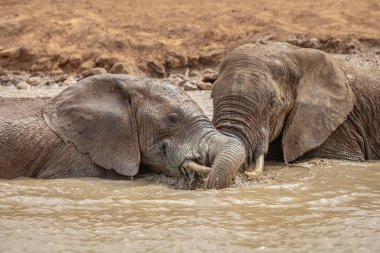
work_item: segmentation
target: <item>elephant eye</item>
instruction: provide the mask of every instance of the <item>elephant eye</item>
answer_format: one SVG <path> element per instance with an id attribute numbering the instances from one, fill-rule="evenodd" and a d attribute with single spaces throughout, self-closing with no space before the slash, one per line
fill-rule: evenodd
<path id="1" fill-rule="evenodd" d="M 168 121 L 172 124 L 175 124 L 179 122 L 180 120 L 180 115 L 179 117 L 178 113 L 169 113 L 168 117 Z"/>
<path id="2" fill-rule="evenodd" d="M 272 111 L 276 108 L 277 104 L 277 101 L 274 99 L 270 101 L 269 106 L 269 110 Z"/>

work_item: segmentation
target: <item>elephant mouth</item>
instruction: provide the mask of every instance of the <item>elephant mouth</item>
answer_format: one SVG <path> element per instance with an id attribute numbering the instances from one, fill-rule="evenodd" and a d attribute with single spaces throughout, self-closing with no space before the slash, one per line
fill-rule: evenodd
<path id="1" fill-rule="evenodd" d="M 191 160 L 185 160 L 181 166 L 180 167 L 180 172 L 181 176 L 179 180 L 180 187 L 183 188 L 190 190 L 200 188 L 202 187 L 207 179 L 208 174 L 211 172 L 211 168 L 199 164 Z"/>

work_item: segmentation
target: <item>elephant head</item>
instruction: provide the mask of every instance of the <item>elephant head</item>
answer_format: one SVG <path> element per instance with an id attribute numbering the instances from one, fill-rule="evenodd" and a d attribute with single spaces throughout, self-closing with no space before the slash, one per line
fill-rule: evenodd
<path id="1" fill-rule="evenodd" d="M 120 75 L 104 74 L 83 79 L 75 85 L 66 89 L 50 101 L 44 110 L 44 117 L 47 124 L 63 141 L 73 143 L 79 152 L 89 154 L 94 163 L 106 169 L 112 169 L 122 175 L 133 176 L 137 174 L 141 165 L 148 167 L 157 172 L 180 178 L 191 178 L 195 172 L 207 174 L 211 170 L 198 164 L 211 166 L 222 155 L 225 144 L 230 143 L 235 146 L 236 140 L 223 135 L 216 130 L 197 104 L 183 91 L 165 82 L 153 79 L 132 77 L 127 75 Z M 225 179 L 220 185 L 227 184 Z"/>
<path id="2" fill-rule="evenodd" d="M 272 45 L 262 45 L 258 46 L 250 44 L 244 45 L 232 51 L 223 61 L 220 68 L 220 75 L 214 85 L 212 93 L 214 108 L 214 117 L 213 122 L 217 129 L 224 133 L 239 139 L 244 144 L 247 154 L 247 165 L 255 161 L 262 170 L 264 156 L 268 151 L 269 144 L 276 139 L 282 144 L 280 151 L 285 162 L 291 162 L 321 145 L 346 118 L 354 106 L 354 95 L 343 73 L 332 57 L 321 51 L 313 49 L 303 49 L 284 43 L 277 43 Z"/>

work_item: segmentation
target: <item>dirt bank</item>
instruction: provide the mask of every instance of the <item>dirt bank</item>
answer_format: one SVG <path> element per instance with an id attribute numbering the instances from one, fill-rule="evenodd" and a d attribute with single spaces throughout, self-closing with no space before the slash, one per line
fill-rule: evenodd
<path id="1" fill-rule="evenodd" d="M 188 72 L 206 68 L 215 68 L 225 53 L 235 47 L 244 43 L 265 43 L 269 41 L 285 41 L 305 47 L 319 48 L 326 51 L 346 53 L 367 52 L 380 54 L 380 4 L 377 0 L 356 1 L 352 0 L 320 1 L 303 0 L 289 1 L 285 0 L 259 1 L 196 0 L 114 1 L 103 0 L 77 1 L 1 0 L 0 5 L 0 67 L 9 70 L 39 71 L 57 73 L 76 73 L 95 67 L 103 67 L 109 71 L 135 74 L 144 73 L 156 77 L 163 77 L 173 72 Z"/>

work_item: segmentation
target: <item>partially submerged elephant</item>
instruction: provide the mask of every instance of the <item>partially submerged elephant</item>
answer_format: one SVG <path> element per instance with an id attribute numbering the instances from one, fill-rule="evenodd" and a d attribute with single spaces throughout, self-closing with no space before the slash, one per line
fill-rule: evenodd
<path id="1" fill-rule="evenodd" d="M 42 178 L 87 177 L 113 177 L 117 175 L 133 176 L 137 174 L 141 165 L 147 166 L 155 171 L 179 178 L 191 179 L 195 172 L 206 174 L 211 170 L 198 164 L 210 165 L 213 177 L 219 177 L 219 166 L 236 148 L 237 140 L 221 134 L 215 129 L 197 104 L 187 95 L 176 87 L 158 80 L 120 75 L 105 74 L 87 78 L 68 88 L 52 99 L 40 98 L 8 98 L 0 97 L 0 178 L 12 178 L 23 176 Z M 245 150 L 237 150 L 237 155 L 230 163 L 231 173 L 235 173 L 244 161 Z M 229 185 L 230 181 L 218 180 L 218 183 L 212 186 L 220 188 Z M 230 180 L 230 177 L 221 176 L 220 178 Z"/>
<path id="2" fill-rule="evenodd" d="M 380 159 L 380 66 L 378 58 L 366 59 L 358 55 L 335 55 L 312 49 L 304 49 L 285 43 L 278 43 L 270 45 L 259 45 L 246 44 L 232 51 L 221 64 L 219 77 L 214 84 L 212 94 L 214 109 L 213 123 L 218 130 L 238 140 L 247 152 L 245 168 L 256 161 L 256 172 L 262 172 L 265 153 L 268 158 L 280 159 L 288 163 L 300 158 L 314 157 L 353 160 L 369 160 Z"/>

